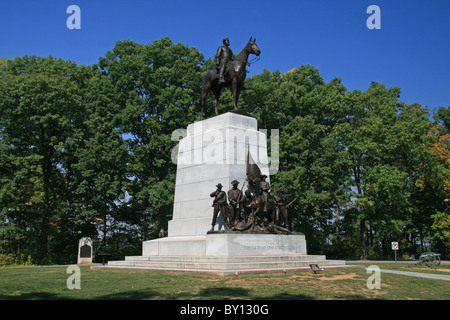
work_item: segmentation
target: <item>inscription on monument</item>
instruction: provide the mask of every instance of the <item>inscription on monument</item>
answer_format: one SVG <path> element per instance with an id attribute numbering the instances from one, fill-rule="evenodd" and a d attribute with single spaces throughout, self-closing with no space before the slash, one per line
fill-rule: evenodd
<path id="1" fill-rule="evenodd" d="M 271 249 L 290 250 L 296 248 L 292 246 L 267 246 L 261 245 L 263 246 L 257 245 L 259 246 L 244 246 L 243 248 L 246 250 L 258 250 Z"/>
<path id="2" fill-rule="evenodd" d="M 80 249 L 80 258 L 92 258 L 92 250 L 90 246 L 88 245 L 83 245 Z"/>

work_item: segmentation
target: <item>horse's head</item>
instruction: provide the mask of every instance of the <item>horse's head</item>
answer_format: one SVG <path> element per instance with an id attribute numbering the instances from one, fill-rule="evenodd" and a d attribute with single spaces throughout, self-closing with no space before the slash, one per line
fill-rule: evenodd
<path id="1" fill-rule="evenodd" d="M 261 51 L 257 45 L 256 42 L 256 38 L 254 39 L 251 37 L 247 45 L 249 52 L 249 53 L 256 54 L 254 55 L 259 56 L 261 52 Z"/>

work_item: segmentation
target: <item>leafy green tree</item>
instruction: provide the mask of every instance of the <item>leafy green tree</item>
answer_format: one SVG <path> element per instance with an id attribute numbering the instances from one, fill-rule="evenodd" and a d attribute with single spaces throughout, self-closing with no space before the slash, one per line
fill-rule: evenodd
<path id="1" fill-rule="evenodd" d="M 358 210 L 352 212 L 357 213 L 356 219 L 359 223 L 361 258 L 367 259 L 367 243 L 374 243 L 373 235 L 377 234 L 385 249 L 390 241 L 397 240 L 402 236 L 402 230 L 411 225 L 412 206 L 410 202 L 414 178 L 413 168 L 417 165 L 422 146 L 420 143 L 425 135 L 430 124 L 426 117 L 428 112 L 417 105 L 409 106 L 399 102 L 400 89 L 395 87 L 387 89 L 382 85 L 374 82 L 366 92 L 356 91 L 349 93 L 348 132 L 343 136 L 352 164 L 355 205 Z"/>
<path id="2" fill-rule="evenodd" d="M 417 169 L 418 177 L 416 180 L 416 189 L 415 198 L 417 206 L 426 214 L 426 219 L 417 222 L 420 227 L 425 229 L 423 233 L 428 233 L 435 243 L 434 247 L 443 254 L 448 254 L 450 227 L 450 205 L 450 135 L 446 129 L 438 125 L 434 125 L 430 130 L 427 135 L 424 145 L 425 152 L 422 155 L 421 164 Z"/>
<path id="3" fill-rule="evenodd" d="M 270 178 L 274 187 L 284 185 L 291 194 L 300 194 L 299 198 L 290 209 L 292 220 L 299 230 L 307 233 L 310 239 L 319 238 L 317 248 L 328 239 L 338 243 L 340 236 L 340 215 L 353 223 L 342 222 L 354 236 L 358 229 L 360 257 L 367 258 L 367 245 L 377 245 L 380 241 L 384 252 L 392 239 L 411 239 L 418 231 L 414 224 L 418 221 L 430 222 L 429 216 L 414 206 L 415 182 L 418 176 L 417 171 L 424 151 L 423 142 L 431 123 L 428 118 L 428 111 L 417 104 L 407 105 L 398 101 L 400 94 L 399 88 L 386 89 L 383 85 L 374 82 L 366 92 L 354 91 L 348 93 L 337 77 L 326 84 L 315 69 L 310 66 L 303 66 L 283 74 L 266 71 L 249 79 L 246 84 L 248 90 L 243 94 L 244 108 L 258 119 L 260 127 L 280 129 L 280 172 Z M 330 235 L 332 228 L 329 222 L 335 218 L 335 236 Z"/>
<path id="4" fill-rule="evenodd" d="M 259 127 L 280 130 L 280 149 L 279 172 L 271 176 L 272 191 L 281 186 L 284 187 L 292 200 L 298 197 L 289 209 L 292 224 L 294 229 L 305 233 L 309 240 L 310 249 L 316 252 L 323 251 L 334 227 L 330 222 L 340 206 L 348 202 L 347 180 L 350 175 L 344 150 L 338 134 L 343 118 L 344 99 L 346 90 L 339 79 L 334 79 L 327 84 L 321 77 L 317 69 L 310 66 L 303 66 L 283 74 L 264 70 L 263 74 L 252 77 L 246 84 L 247 90 L 243 95 L 243 109 L 251 112 L 259 121 Z"/>
<path id="5" fill-rule="evenodd" d="M 108 51 L 105 57 L 100 58 L 98 66 L 111 81 L 116 103 L 121 107 L 121 129 L 126 141 L 130 156 L 127 173 L 132 177 L 126 188 L 131 197 L 128 204 L 134 214 L 138 215 L 151 212 L 154 227 L 152 235 L 144 235 L 145 238 L 153 237 L 162 229 L 166 229 L 173 210 L 173 199 L 176 167 L 171 158 L 171 153 L 177 142 L 171 141 L 172 131 L 185 127 L 199 117 L 200 84 L 203 74 L 202 68 L 203 56 L 198 50 L 179 43 L 175 44 L 167 37 L 148 45 L 144 45 L 129 41 L 118 42 L 112 51 Z"/>
<path id="6" fill-rule="evenodd" d="M 0 133 L 2 162 L 1 173 L 2 186 L 0 197 L 2 212 L 2 243 L 7 245 L 7 250 L 18 254 L 24 250 L 37 261 L 65 259 L 66 263 L 75 256 L 78 240 L 81 236 L 96 236 L 95 216 L 104 219 L 107 213 L 114 210 L 123 193 L 124 179 L 128 154 L 117 128 L 117 107 L 111 103 L 111 93 L 109 81 L 99 70 L 91 67 L 79 66 L 72 62 L 59 59 L 26 56 L 7 61 L 0 69 Z"/>
<path id="7" fill-rule="evenodd" d="M 86 118 L 80 124 L 76 129 L 74 135 L 66 142 L 67 153 L 66 166 L 71 169 L 68 173 L 70 177 L 69 190 L 79 226 L 88 233 L 96 222 L 100 232 L 99 236 L 102 240 L 102 247 L 106 246 L 109 228 L 114 216 L 125 199 L 125 186 L 128 180 L 127 166 L 129 155 L 120 130 L 120 106 L 115 101 L 111 81 L 97 68 L 87 67 L 80 70 L 86 74 L 80 92 L 82 92 Z"/>
<path id="8" fill-rule="evenodd" d="M 437 112 L 434 116 L 435 120 L 450 133 L 450 112 L 449 108 L 440 107 Z"/>
<path id="9" fill-rule="evenodd" d="M 64 183 L 64 173 L 61 169 L 61 158 L 64 143 L 73 131 L 74 125 L 71 120 L 81 107 L 80 98 L 72 74 L 76 72 L 76 65 L 69 61 L 25 56 L 25 57 L 7 61 L 1 68 L 0 77 L 0 129 L 3 145 L 10 158 L 5 188 L 7 196 L 2 198 L 3 222 L 9 224 L 14 220 L 21 221 L 22 227 L 33 235 L 27 238 L 27 247 L 35 247 L 39 258 L 43 258 L 49 251 L 49 239 L 51 235 L 51 224 L 64 202 L 59 192 L 60 188 Z M 19 184 L 17 179 L 21 179 L 25 184 Z M 24 218 L 31 214 L 31 219 Z"/>

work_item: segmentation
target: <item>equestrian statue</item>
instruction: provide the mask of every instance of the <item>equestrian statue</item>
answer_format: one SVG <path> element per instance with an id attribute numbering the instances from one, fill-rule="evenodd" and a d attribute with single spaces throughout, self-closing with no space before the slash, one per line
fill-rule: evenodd
<path id="1" fill-rule="evenodd" d="M 260 55 L 261 51 L 256 44 L 256 40 L 251 37 L 249 41 L 236 58 L 229 47 L 230 43 L 228 38 L 223 39 L 223 45 L 218 48 L 215 58 L 216 60 L 216 69 L 209 70 L 203 79 L 202 86 L 201 119 L 203 119 L 205 102 L 210 91 L 212 91 L 214 95 L 213 103 L 216 115 L 218 115 L 217 105 L 221 94 L 222 87 L 231 87 L 233 98 L 233 104 L 234 110 L 238 110 L 238 101 L 240 93 L 243 88 L 244 81 L 246 77 L 246 66 L 250 54 Z"/>

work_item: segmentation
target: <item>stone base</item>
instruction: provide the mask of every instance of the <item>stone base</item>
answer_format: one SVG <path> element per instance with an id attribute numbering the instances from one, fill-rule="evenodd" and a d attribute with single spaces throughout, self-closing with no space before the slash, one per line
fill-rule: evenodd
<path id="1" fill-rule="evenodd" d="M 255 273 L 266 273 L 304 271 L 310 271 L 309 264 L 316 264 L 327 269 L 348 268 L 353 266 L 347 266 L 343 260 L 326 260 L 325 255 L 308 255 L 306 251 L 306 243 L 304 234 L 262 234 L 235 232 L 213 232 L 204 236 L 170 237 L 143 242 L 143 256 L 126 256 L 124 261 L 109 261 L 107 265 L 101 266 L 92 266 L 93 269 L 111 269 L 118 270 L 205 274 L 225 276 L 238 274 Z"/>
<path id="2" fill-rule="evenodd" d="M 206 235 L 204 236 L 191 236 L 169 237 L 147 241 L 143 242 L 142 253 L 143 256 L 154 256 L 189 255 L 204 256 L 206 251 Z"/>
<path id="3" fill-rule="evenodd" d="M 90 258 L 79 258 L 77 262 L 78 265 L 88 264 L 92 264 L 93 260 L 92 262 L 92 257 Z"/>
<path id="4" fill-rule="evenodd" d="M 147 241 L 143 242 L 142 256 L 177 255 L 216 256 L 237 256 L 260 255 L 264 256 L 269 255 L 277 255 L 306 254 L 306 242 L 304 234 L 266 234 L 246 232 L 223 232 L 211 232 L 203 236 L 193 236 L 169 237 Z"/>
<path id="5" fill-rule="evenodd" d="M 206 255 L 209 256 L 270 256 L 293 255 L 307 255 L 305 235 L 301 234 L 278 234 L 243 232 L 213 232 L 206 235 Z"/>
<path id="6" fill-rule="evenodd" d="M 317 264 L 321 268 L 327 270 L 361 268 L 364 266 L 354 265 L 346 265 L 344 260 L 326 260 L 325 256 L 319 255 L 257 256 L 246 256 L 214 257 L 185 255 L 187 256 L 128 256 L 122 261 L 109 261 L 107 265 L 101 265 L 91 266 L 91 269 L 122 270 L 127 271 L 140 271 L 170 273 L 201 274 L 219 276 L 228 276 L 257 273 L 272 273 L 311 272 L 310 264 Z"/>

